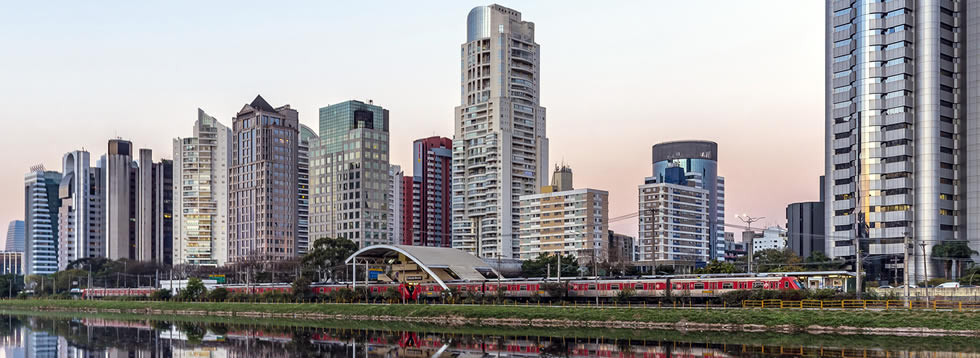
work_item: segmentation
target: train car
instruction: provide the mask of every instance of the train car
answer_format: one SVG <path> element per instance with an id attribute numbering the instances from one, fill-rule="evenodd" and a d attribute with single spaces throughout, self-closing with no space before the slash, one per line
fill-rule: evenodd
<path id="1" fill-rule="evenodd" d="M 684 278 L 672 279 L 670 282 L 671 294 L 676 297 L 697 297 L 702 298 L 717 297 L 725 293 L 738 290 L 751 290 L 755 289 L 768 290 L 800 290 L 801 286 L 795 277 L 711 277 L 709 278 Z"/>
<path id="2" fill-rule="evenodd" d="M 798 290 L 805 288 L 796 277 L 790 276 L 706 275 L 702 276 L 674 276 L 627 278 L 607 278 L 591 279 L 575 278 L 564 281 L 567 298 L 578 300 L 602 299 L 607 300 L 618 298 L 623 291 L 630 291 L 630 299 L 647 300 L 670 297 L 711 298 L 736 290 L 771 290 L 775 291 Z M 508 279 L 504 280 L 470 281 L 450 281 L 445 283 L 451 290 L 470 297 L 494 296 L 499 293 L 506 298 L 516 300 L 526 300 L 534 297 L 551 298 L 553 290 L 548 289 L 557 281 L 541 279 Z M 396 289 L 405 300 L 432 300 L 441 298 L 448 294 L 441 285 L 434 283 L 415 284 L 381 283 L 372 283 L 367 285 L 371 297 L 382 297 L 388 290 Z M 262 294 L 267 292 L 290 293 L 292 289 L 289 283 L 265 283 L 252 285 L 230 284 L 216 285 L 234 293 Z M 156 289 L 152 288 L 91 288 L 83 290 L 83 297 L 150 296 Z M 350 283 L 316 283 L 311 286 L 312 293 L 321 296 L 326 296 L 337 290 L 350 289 L 356 285 Z M 358 289 L 364 285 L 357 284 Z"/>

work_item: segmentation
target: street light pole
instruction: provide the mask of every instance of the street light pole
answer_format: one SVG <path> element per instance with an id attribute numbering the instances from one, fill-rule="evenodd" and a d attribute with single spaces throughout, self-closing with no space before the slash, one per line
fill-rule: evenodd
<path id="1" fill-rule="evenodd" d="M 747 272 L 751 274 L 752 272 L 752 264 L 754 253 L 754 232 L 751 227 L 752 223 L 757 222 L 765 218 L 766 217 L 752 217 L 746 214 L 738 215 L 736 217 L 747 224 L 748 230 L 750 233 L 749 241 L 747 250 L 748 252 L 747 268 Z"/>
<path id="2" fill-rule="evenodd" d="M 909 256 L 910 238 L 908 232 L 905 232 L 904 243 L 904 266 L 903 270 L 904 276 L 904 293 L 906 304 L 907 308 L 909 304 L 910 294 L 910 285 L 909 260 Z"/>
<path id="3" fill-rule="evenodd" d="M 928 264 L 929 264 L 928 257 L 926 251 L 926 245 L 925 241 L 919 242 L 922 252 L 923 269 L 926 300 L 927 305 L 930 299 L 929 293 Z"/>

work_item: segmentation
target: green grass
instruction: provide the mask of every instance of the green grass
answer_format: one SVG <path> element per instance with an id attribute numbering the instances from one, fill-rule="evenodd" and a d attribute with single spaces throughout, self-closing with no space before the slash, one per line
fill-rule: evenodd
<path id="1" fill-rule="evenodd" d="M 566 307 L 430 305 L 309 304 L 205 303 L 114 301 L 7 300 L 0 302 L 0 308 L 34 311 L 44 309 L 84 310 L 91 309 L 101 311 L 112 310 L 133 311 L 148 310 L 181 311 L 185 310 L 240 313 L 244 312 L 296 314 L 298 319 L 305 314 L 413 317 L 457 317 L 470 319 L 565 320 L 573 322 L 594 321 L 611 321 L 668 323 L 683 322 L 718 324 L 751 324 L 769 327 L 788 326 L 800 329 L 813 325 L 832 327 L 844 326 L 864 328 L 895 328 L 906 327 L 980 331 L 980 312 L 970 311 L 958 312 L 893 310 L 889 311 L 862 311 L 858 310 L 840 311 L 815 311 L 764 309 L 737 309 L 719 310 L 685 309 L 599 308 Z"/>

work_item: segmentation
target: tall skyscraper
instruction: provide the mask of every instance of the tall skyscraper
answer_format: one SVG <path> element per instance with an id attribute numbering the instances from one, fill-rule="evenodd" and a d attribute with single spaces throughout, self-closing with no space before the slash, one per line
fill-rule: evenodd
<path id="1" fill-rule="evenodd" d="M 58 265 L 59 270 L 65 270 L 70 262 L 85 258 L 105 257 L 104 233 L 104 213 L 103 172 L 101 167 L 90 167 L 90 153 L 82 150 L 65 153 L 62 160 L 63 176 L 59 189 L 59 197 L 61 204 L 58 215 L 59 227 L 58 248 L 59 246 Z"/>
<path id="2" fill-rule="evenodd" d="M 444 247 L 451 247 L 452 240 L 451 231 L 452 216 L 451 211 L 452 151 L 452 140 L 444 137 L 430 137 L 413 141 L 413 162 L 412 191 L 405 193 L 406 199 L 411 198 L 411 206 L 413 211 L 411 224 L 405 222 L 405 229 L 411 228 L 412 237 L 403 237 L 403 244 L 421 246 Z"/>
<path id="3" fill-rule="evenodd" d="M 519 250 L 520 195 L 533 195 L 547 183 L 548 164 L 548 141 L 545 128 L 545 109 L 539 105 L 540 68 L 539 46 L 534 39 L 534 23 L 523 21 L 519 12 L 499 5 L 472 8 L 467 17 L 467 40 L 461 47 L 461 103 L 455 110 L 453 147 L 452 222 L 452 246 L 480 257 L 517 258 Z"/>
<path id="4" fill-rule="evenodd" d="M 228 243 L 229 203 L 228 188 L 229 162 L 232 157 L 232 131 L 198 108 L 197 119 L 194 124 L 192 137 L 184 138 L 175 138 L 173 142 L 173 169 L 174 215 L 172 227 L 173 235 L 173 264 L 184 264 L 214 266 L 223 266 L 228 260 Z"/>
<path id="5" fill-rule="evenodd" d="M 169 160 L 162 160 L 158 163 L 153 162 L 151 149 L 139 149 L 138 189 L 137 193 L 138 217 L 137 222 L 138 226 L 135 253 L 134 259 L 147 262 L 172 263 L 173 173 L 173 162 Z"/>
<path id="6" fill-rule="evenodd" d="M 275 109 L 259 95 L 251 103 L 243 106 L 234 119 L 232 147 L 233 154 L 229 177 L 229 259 L 233 262 L 252 260 L 280 260 L 289 259 L 296 256 L 296 240 L 298 221 L 298 153 L 299 133 L 298 112 L 286 105 Z"/>
<path id="7" fill-rule="evenodd" d="M 975 117 L 980 105 L 976 77 L 980 62 L 975 36 L 980 35 L 980 4 L 975 1 L 945 1 L 931 0 L 882 2 L 860 1 L 852 2 L 827 0 L 826 5 L 825 78 L 825 208 L 828 257 L 851 258 L 855 255 L 854 237 L 860 240 L 860 253 L 873 255 L 885 262 L 903 258 L 906 235 L 926 247 L 917 246 L 910 266 L 916 282 L 941 274 L 941 261 L 932 259 L 932 248 L 950 240 L 967 240 L 973 249 L 980 250 L 980 220 L 971 220 L 980 209 L 980 168 L 975 159 L 980 155 L 980 125 Z M 871 278 L 891 277 L 898 272 L 883 272 L 881 263 L 867 266 Z"/>
<path id="8" fill-rule="evenodd" d="M 6 236 L 5 246 L 3 251 L 10 252 L 23 252 L 25 248 L 25 242 L 26 238 L 25 229 L 25 222 L 22 220 L 14 220 L 9 223 Z"/>
<path id="9" fill-rule="evenodd" d="M 388 221 L 389 237 L 394 244 L 404 244 L 404 228 L 403 226 L 405 222 L 404 215 L 406 201 L 404 197 L 405 192 L 403 187 L 403 183 L 405 176 L 399 165 L 389 165 L 389 176 L 390 182 L 389 186 L 388 205 L 390 213 L 388 216 Z M 411 205 L 410 199 L 407 204 Z"/>
<path id="10" fill-rule="evenodd" d="M 665 177 L 667 168 L 674 167 L 680 167 L 689 181 L 694 181 L 694 185 L 708 191 L 708 214 L 709 234 L 708 259 L 723 261 L 725 257 L 724 218 L 724 178 L 718 176 L 717 170 L 718 150 L 717 143 L 708 141 L 675 141 L 656 144 L 652 149 L 653 173 L 653 180 L 659 183 L 669 182 Z M 642 246 L 644 239 L 640 238 Z"/>
<path id="11" fill-rule="evenodd" d="M 136 259 L 138 216 L 138 166 L 133 160 L 133 147 L 131 142 L 119 139 L 113 139 L 108 142 L 108 151 L 102 162 L 105 168 L 104 175 L 105 234 L 106 256 L 110 259 Z"/>
<path id="12" fill-rule="evenodd" d="M 352 100 L 320 108 L 319 114 L 320 136 L 313 163 L 314 198 L 311 228 L 312 239 L 324 237 L 338 237 L 350 239 L 363 247 L 378 244 L 392 244 L 388 225 L 390 212 L 388 199 L 390 182 L 389 169 L 389 111 L 375 104 Z"/>
<path id="13" fill-rule="evenodd" d="M 58 190 L 62 177 L 61 173 L 54 171 L 46 171 L 43 166 L 39 165 L 31 168 L 30 172 L 25 176 L 25 253 L 24 258 L 25 274 L 50 274 L 58 271 L 58 252 L 57 239 L 59 234 L 58 219 L 58 212 L 60 205 L 58 197 Z"/>
<path id="14" fill-rule="evenodd" d="M 297 168 L 298 174 L 297 178 L 298 182 L 298 219 L 296 249 L 297 255 L 306 255 L 310 242 L 309 228 L 310 222 L 310 185 L 310 153 L 312 144 L 318 143 L 318 136 L 314 130 L 304 125 L 300 124 L 299 134 L 298 157 Z"/>

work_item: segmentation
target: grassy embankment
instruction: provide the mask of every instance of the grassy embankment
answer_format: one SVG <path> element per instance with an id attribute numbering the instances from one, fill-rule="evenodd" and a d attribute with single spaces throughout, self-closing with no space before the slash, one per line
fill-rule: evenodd
<path id="1" fill-rule="evenodd" d="M 920 328 L 980 331 L 980 311 L 949 312 L 896 310 L 886 311 L 835 310 L 815 311 L 811 310 L 741 309 L 716 310 L 690 309 L 594 308 L 572 307 L 500 306 L 429 305 L 307 304 L 200 303 L 176 302 L 31 300 L 0 300 L 0 308 L 25 311 L 54 310 L 91 310 L 128 313 L 139 313 L 148 310 L 205 312 L 212 315 L 216 313 L 258 313 L 291 314 L 300 319 L 306 314 L 350 316 L 382 317 L 435 318 L 457 317 L 470 320 L 507 319 L 523 321 L 530 325 L 531 320 L 563 320 L 579 324 L 586 322 L 632 322 L 725 324 L 758 325 L 767 327 L 788 326 L 802 329 L 814 325 L 826 327 L 889 328 Z"/>

